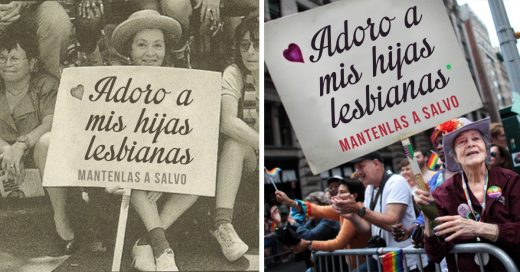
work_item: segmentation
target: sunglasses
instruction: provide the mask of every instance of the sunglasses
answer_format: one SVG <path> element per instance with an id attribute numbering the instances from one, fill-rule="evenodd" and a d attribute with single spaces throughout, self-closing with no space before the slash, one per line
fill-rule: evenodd
<path id="1" fill-rule="evenodd" d="M 499 155 L 495 152 L 490 152 L 490 156 L 494 158 L 495 158 Z"/>

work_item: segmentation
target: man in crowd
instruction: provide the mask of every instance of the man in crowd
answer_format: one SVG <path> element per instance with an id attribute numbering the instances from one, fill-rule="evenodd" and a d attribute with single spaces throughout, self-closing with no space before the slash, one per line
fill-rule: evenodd
<path id="1" fill-rule="evenodd" d="M 428 159 L 428 155 L 429 155 L 427 151 L 418 149 L 414 152 L 414 156 L 417 161 L 424 179 L 427 182 L 432 178 L 435 173 L 435 172 L 430 170 L 428 167 L 427 163 Z"/>
<path id="2" fill-rule="evenodd" d="M 389 171 L 385 171 L 383 160 L 379 153 L 375 152 L 356 159 L 352 161 L 356 170 L 357 176 L 367 187 L 365 193 L 365 199 L 364 203 L 357 203 L 353 195 L 347 194 L 341 194 L 332 200 L 333 206 L 340 213 L 352 221 L 358 230 L 365 231 L 371 231 L 372 238 L 369 242 L 369 246 L 376 247 L 395 247 L 404 248 L 413 244 L 410 238 L 400 242 L 395 241 L 392 235 L 392 225 L 400 223 L 406 226 L 411 225 L 415 219 L 412 194 L 409 186 L 407 182 L 402 176 L 393 174 Z M 359 267 L 358 271 L 372 271 L 376 269 L 376 260 L 372 258 L 368 258 L 366 263 Z M 409 270 L 417 269 L 417 256 L 407 256 L 407 263 Z M 374 237 L 380 237 L 376 243 L 370 244 L 371 241 L 375 243 Z"/>

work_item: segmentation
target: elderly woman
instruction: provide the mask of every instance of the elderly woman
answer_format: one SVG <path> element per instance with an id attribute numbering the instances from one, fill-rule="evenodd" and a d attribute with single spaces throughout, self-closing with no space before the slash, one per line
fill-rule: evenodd
<path id="1" fill-rule="evenodd" d="M 144 223 L 147 233 L 137 240 L 132 250 L 133 264 L 136 269 L 146 271 L 177 271 L 178 269 L 175 263 L 174 254 L 165 236 L 165 231 L 190 207 L 195 203 L 198 197 L 194 195 L 172 194 L 164 194 L 160 192 L 134 190 L 131 197 L 131 203 Z M 177 21 L 169 17 L 163 16 L 154 10 L 142 10 L 134 13 L 114 30 L 112 40 L 114 46 L 119 53 L 129 57 L 133 65 L 142 66 L 167 66 L 165 62 L 169 47 L 181 36 L 181 26 Z M 163 195 L 167 198 L 160 212 L 156 203 Z"/>
<path id="2" fill-rule="evenodd" d="M 339 249 L 352 248 L 359 248 L 366 247 L 368 239 L 370 238 L 370 233 L 359 232 L 350 220 L 340 216 L 332 206 L 321 206 L 306 202 L 298 201 L 291 199 L 282 191 L 275 191 L 276 197 L 279 202 L 288 205 L 297 210 L 304 216 L 320 218 L 326 218 L 340 222 L 340 230 L 337 236 L 333 239 L 323 241 L 315 240 L 308 240 L 302 239 L 299 245 L 295 246 L 294 251 L 301 252 L 306 249 L 332 251 Z M 361 181 L 342 179 L 338 191 L 338 195 L 345 194 L 352 194 L 355 198 L 357 202 L 363 202 L 365 195 L 365 188 Z M 350 264 L 353 268 L 357 268 L 357 262 L 351 256 Z M 359 261 L 364 262 L 364 258 L 361 257 Z"/>
<path id="3" fill-rule="evenodd" d="M 470 271 L 479 271 L 478 264 L 482 262 L 485 271 L 503 271 L 504 269 L 498 261 L 486 254 L 482 254 L 481 258 L 474 254 L 459 254 L 457 261 L 453 255 L 447 255 L 454 244 L 463 243 L 479 243 L 483 242 L 493 244 L 505 250 L 516 263 L 520 265 L 520 234 L 518 230 L 520 226 L 520 176 L 512 171 L 502 168 L 488 167 L 486 163 L 489 147 L 489 118 L 475 122 L 471 122 L 465 118 L 459 118 L 454 124 L 457 129 L 450 133 L 444 135 L 444 147 L 447 169 L 457 173 L 441 185 L 433 193 L 433 197 L 421 190 L 417 191 L 418 202 L 425 205 L 435 201 L 440 215 L 434 222 L 425 218 L 426 227 L 425 232 L 425 248 L 428 255 L 433 261 L 438 262 L 446 255 L 449 270 Z M 431 232 L 430 226 L 435 226 Z"/>
<path id="4" fill-rule="evenodd" d="M 23 167 L 39 168 L 41 177 L 43 175 L 49 142 L 49 133 L 51 128 L 58 87 L 58 83 L 52 76 L 36 73 L 35 69 L 39 54 L 37 41 L 35 37 L 22 30 L 15 25 L 11 25 L 0 39 L 0 154 L 1 168 L 17 182 L 23 179 Z M 63 253 L 68 254 L 76 247 L 75 236 L 67 218 L 65 206 L 66 202 L 66 188 L 47 188 L 54 214 L 54 220 L 57 232 L 62 241 Z"/>
<path id="5" fill-rule="evenodd" d="M 248 247 L 238 236 L 232 225 L 233 208 L 242 177 L 243 169 L 250 172 L 255 171 L 258 165 L 258 151 L 259 137 L 258 133 L 259 61 L 259 51 L 258 20 L 254 18 L 243 22 L 237 27 L 235 34 L 235 63 L 224 69 L 221 105 L 221 140 L 223 144 L 220 149 L 218 164 L 216 195 L 216 211 L 214 219 L 215 230 L 213 234 L 219 243 L 225 257 L 230 261 L 236 261 L 247 252 Z"/>

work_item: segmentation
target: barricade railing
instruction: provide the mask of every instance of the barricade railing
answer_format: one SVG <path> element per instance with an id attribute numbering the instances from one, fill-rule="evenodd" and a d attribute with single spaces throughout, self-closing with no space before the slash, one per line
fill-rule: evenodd
<path id="1" fill-rule="evenodd" d="M 366 260 L 372 256 L 380 256 L 387 253 L 402 250 L 403 255 L 418 255 L 417 262 L 417 269 L 422 272 L 427 264 L 423 263 L 423 256 L 427 256 L 424 248 L 418 248 L 408 247 L 406 248 L 367 248 L 353 249 L 337 250 L 332 252 L 322 251 L 314 252 L 313 259 L 315 266 L 315 271 L 320 272 L 336 271 L 340 272 L 347 271 L 353 271 L 353 267 L 358 267 L 364 262 L 360 262 L 360 257 L 364 256 Z M 497 258 L 505 268 L 507 272 L 517 272 L 519 271 L 514 262 L 503 250 L 493 245 L 485 243 L 470 243 L 466 244 L 458 244 L 453 247 L 449 254 L 455 254 L 455 259 L 458 260 L 458 254 L 471 253 L 478 254 L 480 271 L 484 272 L 483 260 L 482 254 L 488 254 Z M 347 257 L 352 257 L 356 260 L 354 264 L 348 262 L 345 268 L 341 262 L 338 268 L 332 258 L 343 258 Z M 382 267 L 380 258 L 374 258 L 377 263 L 377 267 L 370 266 L 370 262 L 367 263 L 368 267 L 368 271 L 375 271 L 382 272 Z M 409 269 L 406 263 L 407 258 L 403 258 L 405 272 Z M 440 265 L 435 263 L 435 271 L 441 271 Z"/>

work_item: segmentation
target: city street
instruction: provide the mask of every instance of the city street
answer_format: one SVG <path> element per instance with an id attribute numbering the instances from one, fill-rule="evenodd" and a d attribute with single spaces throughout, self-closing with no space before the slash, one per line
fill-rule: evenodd
<path id="1" fill-rule="evenodd" d="M 76 234 L 80 239 L 80 248 L 69 256 L 60 256 L 57 236 L 52 218 L 52 209 L 46 197 L 32 199 L 4 200 L 0 201 L 0 225 L 1 231 L 0 256 L 0 271 L 40 272 L 51 271 L 63 272 L 68 271 L 110 271 L 112 262 L 120 200 L 120 196 L 110 196 L 103 204 L 107 205 L 104 218 L 92 218 L 86 215 L 89 208 L 81 198 L 80 190 L 72 189 L 69 210 Z M 177 264 L 181 271 L 206 271 L 215 270 L 244 271 L 259 270 L 258 229 L 258 176 L 248 179 L 240 189 L 234 219 L 234 226 L 240 236 L 249 246 L 249 250 L 244 257 L 233 263 L 228 262 L 222 254 L 219 245 L 210 233 L 211 223 L 209 215 L 209 207 L 213 205 L 214 198 L 201 197 L 167 232 L 167 237 L 174 251 Z M 121 271 L 132 271 L 130 254 L 132 245 L 144 229 L 135 212 L 130 208 Z M 94 240 L 92 233 L 101 233 L 98 237 L 108 245 L 106 251 L 91 251 L 90 246 Z"/>

